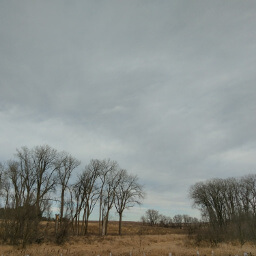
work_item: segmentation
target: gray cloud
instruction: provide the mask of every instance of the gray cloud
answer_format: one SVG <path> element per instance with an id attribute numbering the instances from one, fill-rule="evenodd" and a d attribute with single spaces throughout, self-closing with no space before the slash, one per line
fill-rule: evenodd
<path id="1" fill-rule="evenodd" d="M 171 214 L 176 213 L 180 209 L 185 213 L 198 214 L 191 210 L 187 194 L 189 186 L 200 180 L 216 177 L 238 176 L 255 171 L 256 160 L 254 160 L 256 141 L 255 129 L 256 97 L 255 77 L 256 61 L 256 37 L 254 31 L 256 6 L 254 1 L 192 1 L 177 1 L 96 1 L 53 1 L 36 2 L 32 1 L 1 1 L 0 6 L 0 57 L 0 120 L 1 142 L 0 161 L 10 159 L 17 148 L 24 145 L 32 146 L 47 143 L 60 150 L 66 150 L 82 160 L 84 165 L 91 158 L 105 158 L 110 157 L 118 161 L 121 166 L 138 175 L 144 184 L 148 194 L 144 207 L 155 207 Z M 141 211 L 136 208 L 133 217 Z"/>

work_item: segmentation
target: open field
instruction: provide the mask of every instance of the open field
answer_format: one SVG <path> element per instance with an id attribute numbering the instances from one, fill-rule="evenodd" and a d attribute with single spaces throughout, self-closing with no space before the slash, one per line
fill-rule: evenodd
<path id="1" fill-rule="evenodd" d="M 114 255 L 155 256 L 168 256 L 169 252 L 176 256 L 186 255 L 188 256 L 197 255 L 197 251 L 199 251 L 200 255 L 219 255 L 223 256 L 234 255 L 243 255 L 245 251 L 250 255 L 256 255 L 256 248 L 254 245 L 246 244 L 242 247 L 237 244 L 221 244 L 217 247 L 213 248 L 206 244 L 198 247 L 194 244 L 192 240 L 189 240 L 184 230 L 178 229 L 143 226 L 139 223 L 129 222 L 124 222 L 123 231 L 124 235 L 120 237 L 117 235 L 118 229 L 118 222 L 110 222 L 109 235 L 105 237 L 96 236 L 97 232 L 98 223 L 92 221 L 89 226 L 89 235 L 85 237 L 71 237 L 64 245 L 58 246 L 49 240 L 45 241 L 41 244 L 28 246 L 27 249 L 22 249 L 5 245 L 0 245 L 0 255 L 8 256 L 23 256 L 27 255 L 32 256 L 52 256 L 50 255 L 75 256 L 95 256 L 99 255 L 104 256 Z M 49 224 L 43 223 L 48 232 L 52 232 L 53 228 L 53 223 Z"/>

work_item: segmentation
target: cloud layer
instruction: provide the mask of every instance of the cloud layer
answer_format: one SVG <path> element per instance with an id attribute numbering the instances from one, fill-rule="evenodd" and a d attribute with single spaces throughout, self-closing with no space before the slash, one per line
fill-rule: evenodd
<path id="1" fill-rule="evenodd" d="M 198 215 L 192 208 L 188 196 L 188 188 L 196 182 L 214 177 L 235 177 L 254 172 L 256 163 L 256 84 L 256 36 L 254 27 L 256 23 L 256 6 L 254 1 L 238 1 L 234 0 L 209 2 L 201 0 L 193 1 L 77 1 L 70 3 L 66 1 L 1 1 L 0 6 L 0 133 L 0 161 L 5 161 L 13 156 L 15 149 L 25 145 L 32 147 L 36 145 L 47 144 L 60 150 L 66 150 L 78 158 L 85 164 L 92 158 L 110 158 L 118 161 L 122 167 L 139 176 L 147 193 L 144 208 L 155 208 L 167 215 L 179 213 Z M 135 209 L 126 216 L 134 219 L 139 218 L 139 210 Z"/>

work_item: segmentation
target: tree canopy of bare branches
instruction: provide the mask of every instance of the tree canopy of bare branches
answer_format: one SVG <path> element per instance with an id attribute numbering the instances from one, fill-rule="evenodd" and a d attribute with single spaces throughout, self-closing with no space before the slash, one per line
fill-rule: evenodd
<path id="1" fill-rule="evenodd" d="M 56 223 L 56 239 L 63 241 L 62 236 L 67 233 L 68 229 L 76 235 L 86 235 L 88 231 L 88 221 L 93 210 L 98 203 L 99 211 L 99 235 L 106 235 L 107 231 L 110 211 L 115 208 L 119 216 L 119 232 L 121 235 L 121 227 L 122 217 L 124 210 L 141 203 L 144 193 L 137 176 L 129 175 L 127 171 L 120 168 L 117 162 L 109 159 L 98 160 L 93 158 L 82 170 L 78 172 L 77 178 L 72 177 L 74 170 L 79 167 L 81 162 L 67 152 L 59 152 L 55 149 L 47 145 L 32 148 L 24 147 L 17 149 L 14 159 L 9 161 L 5 164 L 0 163 L 0 195 L 3 206 L 0 217 L 5 221 L 0 222 L 2 233 L 2 239 L 12 244 L 17 244 L 21 242 L 24 247 L 29 243 L 36 240 L 40 237 L 39 224 L 43 217 L 51 216 L 51 206 L 60 206 L 59 212 L 54 211 L 60 217 Z"/>
<path id="2" fill-rule="evenodd" d="M 142 185 L 139 183 L 138 178 L 137 176 L 129 175 L 127 171 L 123 169 L 119 171 L 119 177 L 118 182 L 115 193 L 116 197 L 115 201 L 115 206 L 116 210 L 119 215 L 119 235 L 121 235 L 122 231 L 122 218 L 124 210 L 134 206 L 137 205 L 135 204 L 140 205 L 141 201 L 144 197 L 144 193 Z"/>
<path id="3" fill-rule="evenodd" d="M 239 239 L 242 245 L 247 240 L 251 240 L 256 234 L 256 175 L 248 175 L 241 178 L 215 179 L 209 180 L 205 182 L 198 182 L 190 188 L 190 196 L 193 201 L 195 207 L 199 208 L 205 221 L 209 223 L 212 230 L 213 238 L 216 241 L 220 241 L 227 237 Z"/>

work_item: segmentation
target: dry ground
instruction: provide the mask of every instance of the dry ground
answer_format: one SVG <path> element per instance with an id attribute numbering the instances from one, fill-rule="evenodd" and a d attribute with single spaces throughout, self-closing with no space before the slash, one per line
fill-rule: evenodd
<path id="1" fill-rule="evenodd" d="M 58 246 L 51 241 L 45 242 L 39 245 L 34 245 L 28 246 L 26 250 L 5 245 L 0 245 L 0 256 L 19 256 L 23 256 L 27 255 L 32 256 L 72 256 L 70 255 L 77 256 L 109 256 L 110 252 L 114 256 L 118 255 L 149 256 L 168 256 L 170 252 L 174 256 L 188 256 L 197 255 L 197 250 L 202 255 L 218 255 L 222 256 L 235 255 L 239 255 L 243 256 L 245 251 L 250 254 L 256 256 L 256 247 L 252 245 L 247 244 L 242 247 L 238 245 L 226 244 L 220 244 L 218 247 L 212 248 L 207 245 L 201 245 L 200 247 L 196 247 L 193 241 L 189 240 L 183 229 L 164 228 L 144 226 L 138 223 L 128 222 L 124 223 L 123 230 L 124 235 L 120 237 L 117 235 L 118 223 L 114 222 L 110 223 L 109 235 L 105 237 L 101 237 L 97 236 L 97 223 L 91 222 L 89 226 L 89 235 L 85 237 L 71 237 L 69 241 L 62 246 Z M 48 231 L 51 230 L 52 224 L 46 226 Z"/>

